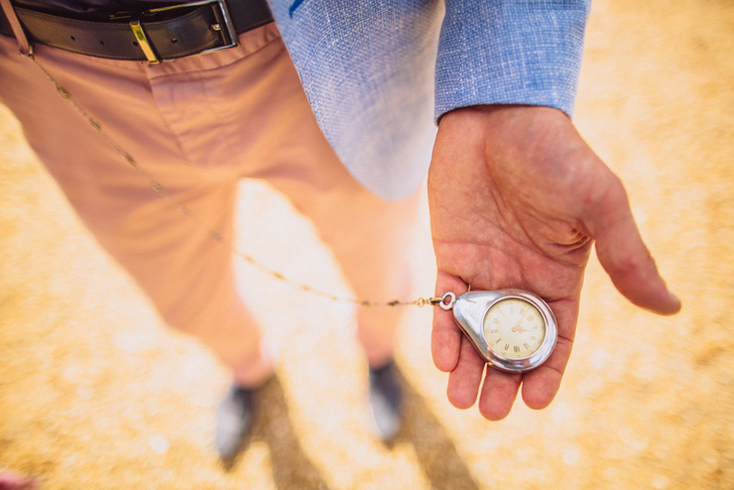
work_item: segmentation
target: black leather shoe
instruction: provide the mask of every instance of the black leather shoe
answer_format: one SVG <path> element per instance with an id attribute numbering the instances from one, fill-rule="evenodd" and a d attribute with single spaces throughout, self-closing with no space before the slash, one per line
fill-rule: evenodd
<path id="1" fill-rule="evenodd" d="M 220 403 L 216 414 L 215 445 L 220 458 L 226 462 L 232 461 L 243 447 L 245 439 L 249 434 L 253 422 L 254 400 L 257 389 L 246 389 L 232 384 Z"/>
<path id="2" fill-rule="evenodd" d="M 379 368 L 369 368 L 369 400 L 378 434 L 384 442 L 391 442 L 398 433 L 402 422 L 402 416 L 403 394 L 398 377 L 398 371 L 394 361 L 390 360 L 387 364 Z"/>

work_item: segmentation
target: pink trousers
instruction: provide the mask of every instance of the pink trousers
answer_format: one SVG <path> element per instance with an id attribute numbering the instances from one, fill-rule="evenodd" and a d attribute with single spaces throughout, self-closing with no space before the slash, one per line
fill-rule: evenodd
<path id="1" fill-rule="evenodd" d="M 240 178 L 264 179 L 288 197 L 297 209 L 313 221 L 325 243 L 329 245 L 358 297 L 390 300 L 408 293 L 408 275 L 405 257 L 406 236 L 416 208 L 416 197 L 399 202 L 387 202 L 369 193 L 349 175 L 319 130 L 296 73 L 275 25 L 271 24 L 243 34 L 236 48 L 157 65 L 91 58 L 36 45 L 36 58 L 121 147 L 206 225 L 228 239 L 232 237 L 235 199 Z M 104 248 L 136 279 L 168 324 L 197 337 L 236 372 L 259 356 L 260 332 L 235 288 L 231 254 L 151 189 L 148 183 L 88 123 L 70 103 L 59 96 L 53 85 L 32 61 L 19 55 L 15 39 L 0 36 L 0 101 L 11 109 L 21 124 L 30 145 L 58 183 L 76 211 Z M 358 311 L 358 336 L 371 363 L 376 364 L 390 356 L 399 313 L 361 307 Z"/>

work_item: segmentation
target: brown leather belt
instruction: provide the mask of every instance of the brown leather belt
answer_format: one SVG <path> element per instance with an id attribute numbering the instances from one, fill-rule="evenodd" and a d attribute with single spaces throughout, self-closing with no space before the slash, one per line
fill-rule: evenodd
<path id="1" fill-rule="evenodd" d="M 97 14 L 94 19 L 46 13 L 15 6 L 16 14 L 28 38 L 32 42 L 90 56 L 122 60 L 160 62 L 237 46 L 237 35 L 269 23 L 273 18 L 266 0 L 222 0 L 205 0 L 144 11 L 138 14 L 126 13 L 115 13 L 101 20 Z M 13 32 L 5 15 L 0 8 L 0 34 L 13 36 Z"/>

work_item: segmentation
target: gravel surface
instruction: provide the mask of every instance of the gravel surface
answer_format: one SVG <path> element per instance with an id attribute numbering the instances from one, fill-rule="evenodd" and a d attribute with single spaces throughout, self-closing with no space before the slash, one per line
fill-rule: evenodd
<path id="1" fill-rule="evenodd" d="M 583 135 L 626 184 L 636 218 L 664 276 L 685 304 L 677 317 L 661 318 L 630 306 L 617 293 L 594 258 L 589 265 L 574 353 L 559 396 L 550 408 L 536 413 L 519 404 L 508 418 L 495 424 L 483 420 L 475 410 L 457 411 L 444 399 L 446 376 L 433 367 L 429 352 L 430 310 L 409 308 L 397 353 L 408 395 L 408 420 L 396 443 L 387 448 L 374 437 L 366 406 L 367 370 L 354 338 L 353 308 L 303 293 L 244 264 L 238 264 L 242 287 L 280 356 L 277 379 L 266 387 L 251 444 L 231 468 L 217 462 L 212 443 L 214 411 L 229 382 L 227 374 L 195 341 L 165 327 L 130 280 L 95 244 L 25 145 L 13 116 L 0 111 L 0 467 L 37 477 L 42 489 L 404 489 L 573 488 L 734 489 L 734 259 L 734 3 L 722 0 L 595 1 L 589 26 L 575 120 Z M 241 249 L 299 281 L 340 294 L 350 294 L 309 225 L 267 187 L 244 182 L 240 218 L 242 232 Z M 425 215 L 418 225 L 414 240 L 415 296 L 433 292 L 432 253 Z"/>

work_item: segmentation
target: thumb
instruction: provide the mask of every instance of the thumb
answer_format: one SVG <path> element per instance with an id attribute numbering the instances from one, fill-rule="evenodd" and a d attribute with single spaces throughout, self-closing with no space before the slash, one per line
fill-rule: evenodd
<path id="1" fill-rule="evenodd" d="M 617 179 L 611 189 L 600 202 L 601 209 L 595 215 L 596 222 L 590 227 L 596 241 L 597 258 L 619 292 L 635 305 L 660 314 L 669 315 L 677 313 L 681 307 L 681 302 L 667 287 L 657 268 L 654 260 L 642 239 L 633 217 L 626 194 L 621 182 Z"/>

